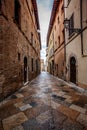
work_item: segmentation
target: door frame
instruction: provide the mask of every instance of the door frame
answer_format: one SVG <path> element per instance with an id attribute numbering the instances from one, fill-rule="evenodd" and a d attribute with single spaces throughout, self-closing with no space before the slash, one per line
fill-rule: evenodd
<path id="1" fill-rule="evenodd" d="M 75 57 L 71 57 L 70 60 L 70 82 L 77 84 L 76 83 L 76 61 Z"/>
<path id="2" fill-rule="evenodd" d="M 77 56 L 76 55 L 72 53 L 69 57 L 67 66 L 67 70 L 68 74 L 67 72 L 68 76 L 68 80 L 70 83 L 70 60 L 73 56 L 75 58 L 76 62 L 76 83 L 74 84 L 78 85 L 78 63 Z"/>

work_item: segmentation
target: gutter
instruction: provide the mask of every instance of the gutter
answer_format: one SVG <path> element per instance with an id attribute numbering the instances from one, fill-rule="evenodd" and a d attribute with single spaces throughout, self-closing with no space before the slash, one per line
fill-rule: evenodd
<path id="1" fill-rule="evenodd" d="M 64 30 L 64 65 L 65 63 L 64 68 L 65 69 L 64 76 L 65 81 L 66 79 L 66 42 L 65 31 L 65 27 Z M 63 0 L 64 8 L 64 20 L 65 18 L 65 0 Z"/>

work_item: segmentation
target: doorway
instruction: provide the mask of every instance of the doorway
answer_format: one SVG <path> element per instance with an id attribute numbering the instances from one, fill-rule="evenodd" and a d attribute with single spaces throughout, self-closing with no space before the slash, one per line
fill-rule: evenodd
<path id="1" fill-rule="evenodd" d="M 27 81 L 27 72 L 28 74 L 27 69 L 27 57 L 24 57 L 24 83 L 28 82 Z"/>
<path id="2" fill-rule="evenodd" d="M 70 81 L 76 84 L 76 61 L 75 57 L 71 57 L 70 60 Z"/>

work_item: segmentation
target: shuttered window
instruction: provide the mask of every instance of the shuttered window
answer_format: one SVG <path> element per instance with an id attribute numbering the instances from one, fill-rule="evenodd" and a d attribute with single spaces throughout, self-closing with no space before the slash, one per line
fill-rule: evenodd
<path id="1" fill-rule="evenodd" d="M 69 28 L 69 37 L 74 31 L 74 14 L 72 14 L 71 18 L 70 16 Z"/>
<path id="2" fill-rule="evenodd" d="M 15 0 L 15 1 L 14 5 L 15 3 L 14 8 L 14 19 L 16 23 L 20 26 L 21 19 L 20 15 L 21 17 L 21 9 L 20 4 L 18 0 Z"/>

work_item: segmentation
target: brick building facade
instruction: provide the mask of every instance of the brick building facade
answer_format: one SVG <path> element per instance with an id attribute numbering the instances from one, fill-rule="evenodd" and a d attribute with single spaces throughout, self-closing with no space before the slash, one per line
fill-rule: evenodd
<path id="1" fill-rule="evenodd" d="M 39 28 L 40 30 L 38 15 L 37 5 L 36 0 L 0 0 L 0 100 L 14 92 L 19 89 L 22 85 L 27 83 L 34 78 L 40 73 L 40 52 L 41 46 L 40 33 L 38 33 Z"/>
<path id="2" fill-rule="evenodd" d="M 60 78 L 64 79 L 65 75 L 64 76 L 65 72 L 65 68 L 64 65 L 65 67 L 64 50 L 65 52 L 64 45 L 64 38 L 65 40 L 64 33 L 64 7 L 63 0 L 58 1 L 54 0 L 52 11 L 50 20 L 48 32 L 47 39 L 48 54 L 48 58 L 47 56 L 49 67 L 48 67 L 49 69 L 48 70 L 51 74 L 55 74 L 54 75 L 59 77 Z"/>

